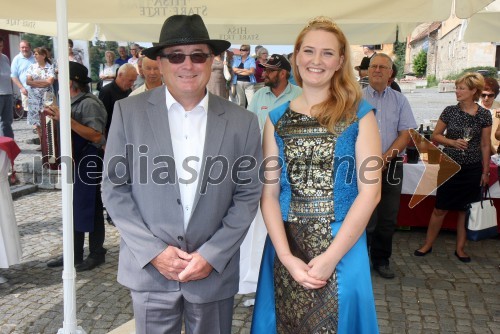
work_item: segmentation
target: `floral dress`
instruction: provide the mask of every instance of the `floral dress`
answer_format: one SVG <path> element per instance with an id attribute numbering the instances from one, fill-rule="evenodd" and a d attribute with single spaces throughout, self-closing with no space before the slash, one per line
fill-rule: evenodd
<path id="1" fill-rule="evenodd" d="M 53 88 L 51 84 L 51 86 L 43 88 L 30 87 L 28 91 L 28 110 L 27 121 L 29 125 L 33 125 L 40 126 L 40 114 L 43 109 L 43 96 L 46 91 L 50 91 L 53 92 Z M 53 65 L 46 63 L 44 67 L 40 67 L 37 62 L 29 66 L 27 73 L 27 76 L 31 76 L 33 80 L 45 80 L 51 77 L 55 79 L 55 73 Z"/>

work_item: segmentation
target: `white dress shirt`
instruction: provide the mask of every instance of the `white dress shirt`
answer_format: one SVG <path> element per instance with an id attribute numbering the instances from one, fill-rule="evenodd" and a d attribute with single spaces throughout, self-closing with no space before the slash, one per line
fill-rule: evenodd
<path id="1" fill-rule="evenodd" d="M 192 208 L 200 177 L 200 171 L 204 147 L 207 121 L 208 99 L 208 94 L 204 97 L 194 109 L 186 111 L 181 104 L 176 101 L 166 87 L 166 103 L 168 110 L 169 123 L 178 183 L 180 189 L 181 201 L 184 212 L 184 227 L 186 231 L 192 212 Z M 183 167 L 186 162 L 188 167 Z M 197 171 L 194 174 L 193 170 Z"/>

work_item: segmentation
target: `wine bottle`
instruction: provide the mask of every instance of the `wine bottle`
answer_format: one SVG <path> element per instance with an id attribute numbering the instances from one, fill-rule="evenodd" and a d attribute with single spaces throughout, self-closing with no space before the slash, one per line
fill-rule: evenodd
<path id="1" fill-rule="evenodd" d="M 428 140 L 429 140 L 430 142 L 431 138 L 433 132 L 434 131 L 430 130 L 430 126 L 427 126 L 427 127 L 424 133 L 424 137 Z"/>

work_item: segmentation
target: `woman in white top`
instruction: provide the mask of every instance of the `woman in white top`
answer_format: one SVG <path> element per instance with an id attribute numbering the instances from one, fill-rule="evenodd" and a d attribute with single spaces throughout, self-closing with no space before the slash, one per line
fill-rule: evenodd
<path id="1" fill-rule="evenodd" d="M 105 54 L 106 63 L 100 65 L 99 77 L 103 82 L 103 87 L 108 84 L 112 82 L 115 78 L 116 77 L 116 73 L 119 67 L 119 65 L 114 62 L 115 58 L 115 55 L 113 51 L 106 51 Z"/>

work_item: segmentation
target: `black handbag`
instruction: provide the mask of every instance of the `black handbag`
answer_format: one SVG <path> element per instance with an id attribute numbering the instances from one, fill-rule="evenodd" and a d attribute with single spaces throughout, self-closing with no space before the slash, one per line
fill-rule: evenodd
<path id="1" fill-rule="evenodd" d="M 96 85 L 96 89 L 99 91 L 102 89 L 103 85 L 103 81 L 102 79 L 98 81 Z"/>
<path id="2" fill-rule="evenodd" d="M 291 224 L 288 222 L 284 222 L 284 226 L 286 235 L 291 253 L 292 253 L 292 255 L 300 259 L 306 263 L 307 263 L 312 259 L 305 253 L 307 252 L 303 251 L 295 239 L 295 236 L 298 232 L 296 228 L 296 224 Z"/>

